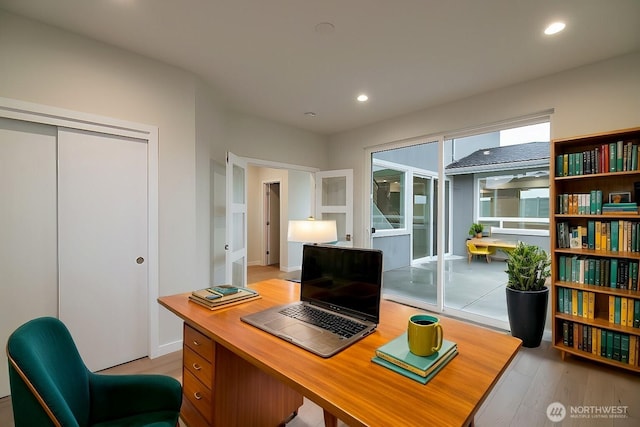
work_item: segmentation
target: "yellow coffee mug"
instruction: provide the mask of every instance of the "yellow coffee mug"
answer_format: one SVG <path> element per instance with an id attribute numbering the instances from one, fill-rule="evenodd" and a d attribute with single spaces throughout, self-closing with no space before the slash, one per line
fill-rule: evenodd
<path id="1" fill-rule="evenodd" d="M 420 356 L 429 356 L 441 349 L 443 341 L 443 331 L 442 327 L 439 323 L 439 318 L 424 314 L 417 314 L 410 317 L 408 324 L 408 343 L 411 353 Z"/>

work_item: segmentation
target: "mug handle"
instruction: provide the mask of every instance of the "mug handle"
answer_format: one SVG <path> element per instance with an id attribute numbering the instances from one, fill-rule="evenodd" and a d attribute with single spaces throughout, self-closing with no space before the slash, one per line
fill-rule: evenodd
<path id="1" fill-rule="evenodd" d="M 436 332 L 437 346 L 432 350 L 435 352 L 439 351 L 441 349 L 443 342 L 443 331 L 442 327 L 438 322 L 435 326 L 436 330 Z"/>

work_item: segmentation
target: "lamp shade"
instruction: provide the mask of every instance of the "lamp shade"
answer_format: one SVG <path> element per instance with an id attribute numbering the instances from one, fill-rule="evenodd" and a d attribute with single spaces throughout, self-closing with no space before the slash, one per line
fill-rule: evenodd
<path id="1" fill-rule="evenodd" d="M 316 220 L 312 218 L 305 220 L 290 220 L 288 227 L 288 241 L 292 242 L 311 243 L 325 243 L 337 241 L 337 229 L 335 220 Z"/>

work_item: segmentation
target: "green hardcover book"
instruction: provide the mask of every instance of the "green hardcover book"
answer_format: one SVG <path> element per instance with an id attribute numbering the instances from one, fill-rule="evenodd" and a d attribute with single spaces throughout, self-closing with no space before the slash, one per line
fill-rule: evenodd
<path id="1" fill-rule="evenodd" d="M 610 359 L 612 359 L 613 355 L 613 343 L 614 341 L 613 336 L 613 332 L 611 331 L 606 331 L 606 357 Z"/>
<path id="2" fill-rule="evenodd" d="M 594 262 L 594 285 L 596 286 L 600 286 L 601 284 L 601 259 L 595 259 Z"/>
<path id="3" fill-rule="evenodd" d="M 614 258 L 610 260 L 610 267 L 609 284 L 611 288 L 615 288 L 617 283 L 618 265 L 618 260 Z"/>
<path id="4" fill-rule="evenodd" d="M 623 149 L 624 149 L 622 140 L 618 141 L 617 140 L 616 155 L 616 170 L 618 171 L 622 171 L 624 170 L 623 155 Z"/>
<path id="5" fill-rule="evenodd" d="M 616 150 L 617 144 L 615 143 L 610 143 L 609 146 L 609 172 L 616 172 L 617 160 L 617 153 L 616 155 L 617 148 Z"/>
<path id="6" fill-rule="evenodd" d="M 631 170 L 638 170 L 637 153 L 637 146 L 636 144 L 632 144 L 631 149 L 631 154 L 632 158 L 631 163 Z"/>
<path id="7" fill-rule="evenodd" d="M 562 254 L 559 258 L 558 263 L 558 271 L 559 277 L 557 278 L 561 281 L 566 281 L 566 256 Z"/>
<path id="8" fill-rule="evenodd" d="M 606 347 L 607 339 L 607 331 L 601 328 L 600 333 L 600 356 L 603 357 L 607 357 L 607 351 Z"/>
<path id="9" fill-rule="evenodd" d="M 563 155 L 557 155 L 556 158 L 556 162 L 555 166 L 556 170 L 556 175 L 557 177 L 561 177 L 564 176 L 563 169 Z"/>
<path id="10" fill-rule="evenodd" d="M 575 153 L 570 153 L 569 156 L 569 164 L 568 175 L 571 176 L 575 175 Z"/>
<path id="11" fill-rule="evenodd" d="M 590 201 L 589 214 L 596 214 L 596 199 L 597 191 L 595 190 L 590 190 Z"/>
<path id="12" fill-rule="evenodd" d="M 638 328 L 640 328 L 640 300 L 636 299 L 635 301 L 634 299 L 634 308 L 633 323 L 633 327 Z"/>
<path id="13" fill-rule="evenodd" d="M 449 353 L 448 357 L 442 359 L 442 363 L 434 370 L 430 374 L 425 377 L 418 375 L 414 373 L 377 356 L 374 356 L 371 360 L 375 363 L 407 377 L 415 381 L 425 384 L 429 381 L 459 353 L 456 349 L 454 352 Z"/>
<path id="14" fill-rule="evenodd" d="M 576 175 L 581 175 L 585 172 L 583 170 L 584 162 L 584 153 L 580 152 L 576 154 Z"/>
<path id="15" fill-rule="evenodd" d="M 595 221 L 591 220 L 587 222 L 587 245 L 588 249 L 595 249 Z"/>
<path id="16" fill-rule="evenodd" d="M 616 220 L 612 221 L 611 222 L 611 242 L 610 247 L 611 245 L 611 251 L 617 252 L 618 251 L 619 239 L 619 222 Z"/>
<path id="17" fill-rule="evenodd" d="M 624 363 L 628 363 L 629 361 L 629 344 L 630 340 L 629 335 L 625 334 L 619 334 L 621 335 L 620 340 L 620 361 Z"/>
<path id="18" fill-rule="evenodd" d="M 602 213 L 602 191 L 600 190 L 596 190 L 596 214 L 599 215 Z"/>
<path id="19" fill-rule="evenodd" d="M 621 361 L 621 334 L 614 331 L 613 336 L 612 357 L 613 360 Z"/>
<path id="20" fill-rule="evenodd" d="M 629 289 L 633 290 L 637 290 L 637 276 L 638 272 L 637 268 L 638 266 L 638 262 L 636 261 L 630 261 L 629 266 L 630 272 Z"/>
<path id="21" fill-rule="evenodd" d="M 583 316 L 583 297 L 584 299 L 583 291 L 579 290 L 578 291 L 578 300 L 577 315 L 581 317 Z"/>
<path id="22" fill-rule="evenodd" d="M 565 288 L 559 287 L 558 288 L 558 305 L 557 310 L 560 312 L 564 313 L 564 303 Z"/>
<path id="23" fill-rule="evenodd" d="M 621 323 L 621 297 L 615 295 L 614 300 L 614 323 L 618 325 L 622 324 Z"/>
<path id="24" fill-rule="evenodd" d="M 457 350 L 457 346 L 454 342 L 444 339 L 441 349 L 437 352 L 430 356 L 417 356 L 409 351 L 407 334 L 406 332 L 401 335 L 381 346 L 376 351 L 376 356 L 411 372 L 424 377 L 437 367 L 440 362 L 452 352 Z"/>

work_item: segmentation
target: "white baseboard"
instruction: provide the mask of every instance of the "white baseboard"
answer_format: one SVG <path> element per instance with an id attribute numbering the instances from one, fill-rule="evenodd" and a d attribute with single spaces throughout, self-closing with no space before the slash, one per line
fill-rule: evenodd
<path id="1" fill-rule="evenodd" d="M 159 345 L 154 353 L 148 357 L 151 359 L 158 357 L 178 351 L 182 350 L 183 346 L 183 340 L 179 340 L 177 341 L 165 344 Z"/>

